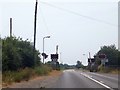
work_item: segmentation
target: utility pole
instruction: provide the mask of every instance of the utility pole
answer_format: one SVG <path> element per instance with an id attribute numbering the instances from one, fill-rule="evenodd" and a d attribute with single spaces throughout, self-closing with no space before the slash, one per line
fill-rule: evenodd
<path id="1" fill-rule="evenodd" d="M 44 55 L 44 42 L 45 36 L 43 39 L 43 53 Z M 43 55 L 43 63 L 44 65 L 44 60 L 45 56 Z"/>
<path id="2" fill-rule="evenodd" d="M 90 51 L 89 53 L 89 58 L 91 58 Z"/>
<path id="3" fill-rule="evenodd" d="M 91 56 L 89 51 L 89 57 L 91 63 Z"/>
<path id="4" fill-rule="evenodd" d="M 62 58 L 62 53 L 60 51 L 60 57 L 59 62 L 60 60 L 63 65 Z"/>
<path id="5" fill-rule="evenodd" d="M 35 61 L 35 50 L 36 38 L 36 26 L 37 14 L 37 7 L 38 1 L 36 0 L 35 9 L 34 22 L 34 41 L 33 54 L 33 58 Z"/>
<path id="6" fill-rule="evenodd" d="M 10 37 L 12 37 L 12 18 L 10 18 Z"/>
<path id="7" fill-rule="evenodd" d="M 56 54 L 58 54 L 58 44 L 56 47 Z"/>

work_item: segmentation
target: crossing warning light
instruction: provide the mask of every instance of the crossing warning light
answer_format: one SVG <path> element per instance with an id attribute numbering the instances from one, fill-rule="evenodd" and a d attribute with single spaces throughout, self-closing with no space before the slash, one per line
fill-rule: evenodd
<path id="1" fill-rule="evenodd" d="M 46 53 L 42 53 L 42 56 L 46 59 L 48 56 Z"/>
<path id="2" fill-rule="evenodd" d="M 58 54 L 51 54 L 51 59 L 58 59 Z"/>

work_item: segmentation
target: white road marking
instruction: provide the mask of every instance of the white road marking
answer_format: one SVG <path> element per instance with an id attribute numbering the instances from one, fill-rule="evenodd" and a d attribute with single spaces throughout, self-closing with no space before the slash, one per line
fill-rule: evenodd
<path id="1" fill-rule="evenodd" d="M 65 70 L 62 72 L 71 72 L 72 70 L 72 72 L 76 70 L 73 69 L 68 69 L 70 70 Z"/>
<path id="2" fill-rule="evenodd" d="M 101 85 L 106 88 L 111 89 L 109 90 L 114 90 L 114 89 L 104 84 L 100 81 L 96 80 L 95 79 L 90 77 L 89 75 L 82 73 L 80 74 L 91 80 Z"/>
<path id="3" fill-rule="evenodd" d="M 109 78 L 114 80 L 118 80 L 118 77 L 117 79 L 112 77 L 106 76 L 100 74 L 94 73 L 90 73 L 92 74 L 104 77 Z"/>

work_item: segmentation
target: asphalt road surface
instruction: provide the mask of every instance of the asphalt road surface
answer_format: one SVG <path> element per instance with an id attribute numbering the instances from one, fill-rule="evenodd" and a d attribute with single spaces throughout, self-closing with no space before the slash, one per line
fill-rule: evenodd
<path id="1" fill-rule="evenodd" d="M 103 90 L 103 89 L 106 90 L 117 90 L 114 88 L 118 88 L 118 75 L 110 74 L 103 74 L 90 72 L 79 70 L 66 70 L 62 72 L 63 73 L 59 75 L 55 77 L 56 76 L 51 76 L 47 78 L 43 79 L 39 79 L 31 80 L 27 82 L 18 83 L 10 86 L 9 88 L 42 88 L 40 87 L 49 88 L 85 88 L 89 89 L 87 88 L 93 88 L 90 90 L 95 90 L 99 88 Z"/>
<path id="2" fill-rule="evenodd" d="M 115 90 L 113 89 L 118 88 L 118 75 L 106 74 L 101 74 L 89 72 L 80 71 L 76 70 L 65 70 L 59 78 L 51 87 L 52 88 L 103 88 L 109 90 Z"/>

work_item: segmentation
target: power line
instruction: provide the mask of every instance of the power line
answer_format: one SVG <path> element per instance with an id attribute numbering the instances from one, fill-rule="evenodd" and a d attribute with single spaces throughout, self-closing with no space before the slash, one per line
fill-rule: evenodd
<path id="1" fill-rule="evenodd" d="M 72 11 L 64 8 L 58 7 L 54 5 L 47 2 L 41 2 L 39 3 L 45 4 L 52 7 L 59 9 L 63 11 L 65 11 L 73 14 L 79 16 L 92 20 L 103 23 L 113 26 L 118 27 L 118 25 L 113 24 L 99 19 L 94 18 L 89 16 L 83 15 L 77 12 Z"/>
<path id="2" fill-rule="evenodd" d="M 48 26 L 45 18 L 41 7 L 40 6 L 41 10 L 41 14 L 43 21 L 43 22 L 45 25 L 47 32 L 48 30 Z"/>

